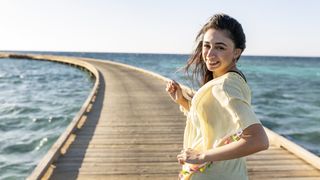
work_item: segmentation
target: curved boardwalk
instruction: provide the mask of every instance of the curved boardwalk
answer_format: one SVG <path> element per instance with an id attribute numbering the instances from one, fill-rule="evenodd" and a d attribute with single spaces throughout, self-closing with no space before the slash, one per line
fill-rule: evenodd
<path id="1" fill-rule="evenodd" d="M 176 179 L 179 168 L 176 158 L 177 153 L 182 149 L 182 142 L 185 118 L 180 112 L 178 106 L 173 103 L 165 92 L 165 82 L 137 71 L 122 67 L 105 63 L 90 62 L 98 68 L 102 75 L 96 101 L 82 129 L 78 131 L 76 138 L 65 156 L 59 158 L 51 179 L 72 179 L 76 178 L 85 179 L 141 179 L 141 177 L 153 179 Z"/>
<path id="2" fill-rule="evenodd" d="M 97 67 L 101 73 L 101 82 L 96 101 L 91 111 L 88 115 L 88 119 L 81 130 L 77 134 L 76 139 L 68 151 L 65 156 L 59 158 L 51 179 L 131 179 L 176 179 L 180 168 L 176 160 L 176 155 L 182 149 L 183 132 L 185 124 L 185 117 L 179 110 L 178 106 L 170 100 L 169 96 L 165 93 L 165 82 L 152 76 L 124 67 L 112 64 L 92 61 L 87 61 Z M 272 144 L 270 149 L 248 157 L 248 167 L 250 179 L 320 179 L 320 171 L 305 162 L 294 155 L 283 149 Z"/>

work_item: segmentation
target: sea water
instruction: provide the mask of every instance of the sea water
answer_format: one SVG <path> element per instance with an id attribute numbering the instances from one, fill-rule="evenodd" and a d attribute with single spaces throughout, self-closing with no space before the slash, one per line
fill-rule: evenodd
<path id="1" fill-rule="evenodd" d="M 89 94 L 94 82 L 86 72 L 70 66 L 46 61 L 7 59 L 0 59 L 0 135 L 0 179 L 25 179 L 32 171 L 40 160 L 65 129 L 79 110 Z"/>

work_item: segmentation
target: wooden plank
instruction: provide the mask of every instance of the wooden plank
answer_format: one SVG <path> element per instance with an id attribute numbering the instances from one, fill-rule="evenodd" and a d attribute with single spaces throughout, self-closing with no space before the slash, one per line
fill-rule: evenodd
<path id="1" fill-rule="evenodd" d="M 262 156 L 257 155 L 249 156 L 247 158 L 248 161 L 255 161 L 259 160 L 257 161 L 266 160 L 293 160 L 298 158 L 290 154 L 285 154 L 287 155 L 262 155 L 264 156 L 260 155 Z"/>
<path id="2" fill-rule="evenodd" d="M 291 177 L 279 177 L 271 178 L 269 177 L 265 178 L 259 177 L 259 180 L 261 179 L 262 180 L 268 180 L 272 179 L 281 180 L 320 180 L 320 178 L 318 177 L 309 177 L 305 176 L 299 177 L 293 177 L 289 176 Z"/>
<path id="3" fill-rule="evenodd" d="M 307 164 L 299 165 L 300 166 L 293 164 L 294 165 L 287 164 L 285 165 L 269 165 L 253 166 L 254 167 L 250 166 L 248 167 L 248 171 L 274 171 L 276 173 L 277 171 L 290 170 L 313 170 L 315 169 Z"/>
<path id="4" fill-rule="evenodd" d="M 277 178 L 280 180 L 320 180 L 320 177 L 280 177 L 282 178 Z"/>
<path id="5" fill-rule="evenodd" d="M 275 155 L 288 154 L 288 152 L 284 150 L 280 149 L 275 149 L 271 150 L 273 149 L 267 149 L 269 150 L 259 152 L 255 154 L 254 155 L 254 156 L 267 155 Z"/>
<path id="6" fill-rule="evenodd" d="M 130 163 L 137 162 L 156 162 L 160 163 L 165 162 L 175 162 L 177 161 L 176 156 L 172 157 L 171 157 L 165 156 L 167 157 L 102 157 L 85 157 L 87 158 L 81 157 L 60 158 L 62 159 L 66 162 L 75 162 L 80 163 L 95 162 L 97 163 L 110 162 L 114 163 L 119 162 L 126 162 Z"/>
<path id="7" fill-rule="evenodd" d="M 180 143 L 181 144 L 176 143 L 178 144 L 114 144 L 110 145 L 100 144 L 87 144 L 89 145 L 79 144 L 77 145 L 73 144 L 71 145 L 78 149 L 127 149 L 141 149 L 150 150 L 159 149 L 157 150 L 176 149 L 181 150 L 182 148 L 182 144 Z"/>
<path id="8" fill-rule="evenodd" d="M 135 139 L 147 139 L 145 138 L 152 139 L 158 139 L 160 134 L 162 137 L 167 138 L 179 140 L 181 139 L 181 135 L 177 134 L 168 134 L 165 136 L 164 136 L 161 134 L 149 133 L 151 134 L 122 134 L 118 133 L 110 134 L 101 134 L 103 133 L 96 134 L 95 132 L 94 137 L 94 138 L 99 139 Z M 87 138 L 92 137 L 92 134 L 84 134 L 82 133 L 78 135 L 78 138 Z M 283 152 L 285 151 L 280 151 Z"/>
<path id="9" fill-rule="evenodd" d="M 48 168 L 46 172 L 43 176 L 44 177 L 41 177 L 42 180 L 46 180 L 50 178 L 53 172 L 53 170 L 57 167 L 51 164 L 49 168 Z"/>
<path id="10" fill-rule="evenodd" d="M 90 103 L 87 108 L 86 111 L 86 112 L 90 112 L 92 108 L 92 104 Z"/>
<path id="11" fill-rule="evenodd" d="M 287 170 L 285 171 L 276 171 L 278 172 L 270 171 L 252 171 L 248 172 L 250 179 L 275 179 L 283 177 L 287 178 L 288 177 L 292 178 L 297 177 L 320 177 L 320 175 L 319 171 L 315 170 Z"/>
<path id="12" fill-rule="evenodd" d="M 85 115 L 83 115 L 80 120 L 78 124 L 77 123 L 77 128 L 80 129 L 82 128 L 85 123 L 87 119 L 87 116 Z"/>
<path id="13" fill-rule="evenodd" d="M 111 157 L 113 158 L 122 157 L 127 158 L 125 157 L 130 157 L 134 156 L 136 158 L 142 158 L 153 157 L 157 158 L 166 157 L 171 157 L 176 158 L 177 154 L 176 152 L 144 152 L 133 150 L 135 151 L 127 152 L 116 152 L 118 151 L 103 153 L 86 153 L 84 157 L 87 158 L 107 158 Z M 83 152 L 79 151 L 77 153 L 73 152 L 74 153 L 69 153 L 68 156 L 70 158 L 83 157 Z"/>
<path id="14" fill-rule="evenodd" d="M 96 126 L 103 127 L 125 127 L 126 125 L 129 127 L 139 127 L 137 126 L 150 127 L 155 128 L 161 126 L 174 126 L 180 128 L 185 126 L 185 123 L 183 122 L 173 122 L 167 121 L 167 122 L 159 120 L 160 121 L 156 121 L 150 122 L 152 121 L 148 121 L 139 120 L 139 121 L 134 122 L 120 121 L 116 122 L 118 123 L 110 122 L 102 122 L 94 123 L 86 122 L 86 126 L 93 127 L 98 127 Z"/>
<path id="15" fill-rule="evenodd" d="M 73 142 L 75 140 L 76 136 L 75 134 L 71 134 L 64 144 L 62 148 L 61 147 L 60 151 L 63 156 L 67 151 L 70 146 Z"/>
<path id="16" fill-rule="evenodd" d="M 93 139 L 89 136 L 83 136 L 81 137 L 84 141 L 92 139 L 90 142 L 93 143 L 111 143 L 115 142 L 120 143 L 127 143 L 129 144 L 134 143 L 140 143 L 144 142 L 149 143 L 155 143 L 159 142 L 170 143 L 177 143 L 177 141 L 181 141 L 184 139 L 181 137 L 177 137 L 163 136 L 164 137 L 155 136 L 151 137 L 153 136 L 148 137 L 140 136 L 133 137 L 131 138 L 127 136 L 121 136 L 121 135 L 117 137 L 110 137 L 96 136 L 92 136 L 95 138 Z M 129 141 L 130 141 L 129 143 L 128 142 Z"/>
<path id="17" fill-rule="evenodd" d="M 289 160 L 272 160 L 256 161 L 248 161 L 246 162 L 248 167 L 254 166 L 265 165 L 279 165 L 294 164 L 298 166 L 300 165 L 304 165 L 305 163 L 305 162 L 299 159 L 293 159 Z"/>
<path id="18" fill-rule="evenodd" d="M 76 164 L 73 166 L 72 164 L 68 164 L 68 166 L 64 166 L 64 165 L 57 166 L 57 170 L 59 170 L 59 172 L 63 172 L 74 171 L 76 167 L 79 171 L 83 174 L 134 174 L 140 174 L 145 173 L 150 174 L 167 173 L 171 174 L 175 173 L 178 174 L 180 170 L 180 167 L 176 165 L 177 166 L 168 166 L 160 164 L 153 166 L 152 165 L 148 166 L 136 164 L 135 166 L 125 165 L 108 165 L 100 163 L 98 164 L 92 164 L 90 165 L 82 166 L 78 169 L 78 165 Z"/>
<path id="19" fill-rule="evenodd" d="M 294 143 L 283 137 L 278 134 L 274 133 L 274 132 L 267 128 L 265 128 L 266 131 L 270 139 L 272 139 L 273 143 L 277 144 L 278 146 L 288 150 L 290 152 L 294 154 L 298 157 L 302 159 L 318 169 L 319 171 L 320 169 L 320 157 L 316 156 L 316 155 L 311 153 L 305 149 L 295 143 Z"/>
<path id="20" fill-rule="evenodd" d="M 99 175 L 83 174 L 79 174 L 79 176 L 72 173 L 63 173 L 61 174 L 56 176 L 56 179 L 69 179 L 88 180 L 177 180 L 177 175 L 175 174 L 169 174 L 167 173 L 163 174 L 157 173 L 159 174 L 148 174 L 128 175 L 105 175 L 103 174 Z"/>

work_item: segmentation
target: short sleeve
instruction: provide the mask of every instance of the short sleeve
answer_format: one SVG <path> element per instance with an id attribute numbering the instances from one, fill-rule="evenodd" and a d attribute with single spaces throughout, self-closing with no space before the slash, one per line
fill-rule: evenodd
<path id="1" fill-rule="evenodd" d="M 249 88 L 245 87 L 246 85 L 242 84 L 242 82 L 241 82 L 226 80 L 226 81 L 218 85 L 213 87 L 212 92 L 213 94 L 219 102 L 220 104 L 226 111 L 230 116 L 235 123 L 239 123 L 240 128 L 243 130 L 247 128 L 249 126 L 253 124 L 257 124 L 257 123 L 261 124 L 260 120 L 256 117 L 256 115 L 252 109 L 250 100 L 251 100 Z"/>
<path id="2" fill-rule="evenodd" d="M 236 120 L 237 121 L 238 121 L 240 126 L 242 130 L 246 129 L 248 127 L 253 124 L 261 124 L 260 120 L 257 118 L 253 110 L 249 104 L 244 101 L 240 99 L 234 98 L 232 98 L 226 107 L 229 112 L 232 113 Z"/>

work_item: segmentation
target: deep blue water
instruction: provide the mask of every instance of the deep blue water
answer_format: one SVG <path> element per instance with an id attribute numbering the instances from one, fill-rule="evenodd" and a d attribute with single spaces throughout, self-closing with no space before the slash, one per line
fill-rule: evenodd
<path id="1" fill-rule="evenodd" d="M 1 90 L 0 103 L 7 106 L 0 106 L 0 132 L 5 134 L 1 139 L 0 152 L 0 180 L 2 172 L 14 172 L 25 173 L 29 172 L 39 159 L 34 156 L 43 155 L 80 108 L 79 104 L 82 104 L 89 93 L 92 83 L 89 77 L 82 71 L 63 65 L 55 64 L 54 66 L 45 62 L 37 63 L 25 60 L 0 60 L 1 64 L 0 71 L 0 84 Z M 257 115 L 265 126 L 297 143 L 320 156 L 320 58 L 294 57 L 244 56 L 239 61 L 239 67 L 245 74 L 252 91 L 252 104 Z M 155 72 L 184 84 L 191 86 L 184 73 L 176 70 L 185 65 L 188 55 L 161 54 L 107 53 L 30 52 L 36 53 L 95 58 L 115 61 L 135 66 Z M 16 72 L 8 76 L 2 67 L 7 65 L 15 66 Z M 21 134 L 21 131 L 26 132 L 26 136 L 16 140 L 16 134 Z M 14 103 L 7 103 L 7 98 L 2 97 L 9 97 L 14 99 Z M 24 164 L 23 170 L 17 169 L 17 164 Z M 54 76 L 55 72 L 64 73 L 64 76 Z M 16 159 L 14 163 L 6 164 L 9 159 Z M 24 71 L 36 74 L 30 77 Z M 51 95 L 52 101 L 48 101 L 47 93 Z M 50 66 L 53 72 L 45 71 Z M 30 85 L 24 85 L 27 78 Z M 7 167 L 8 171 L 2 171 L 3 167 Z M 15 90 L 18 86 L 22 89 Z M 12 96 L 19 93 L 18 97 Z M 42 113 L 43 109 L 47 112 Z"/>

